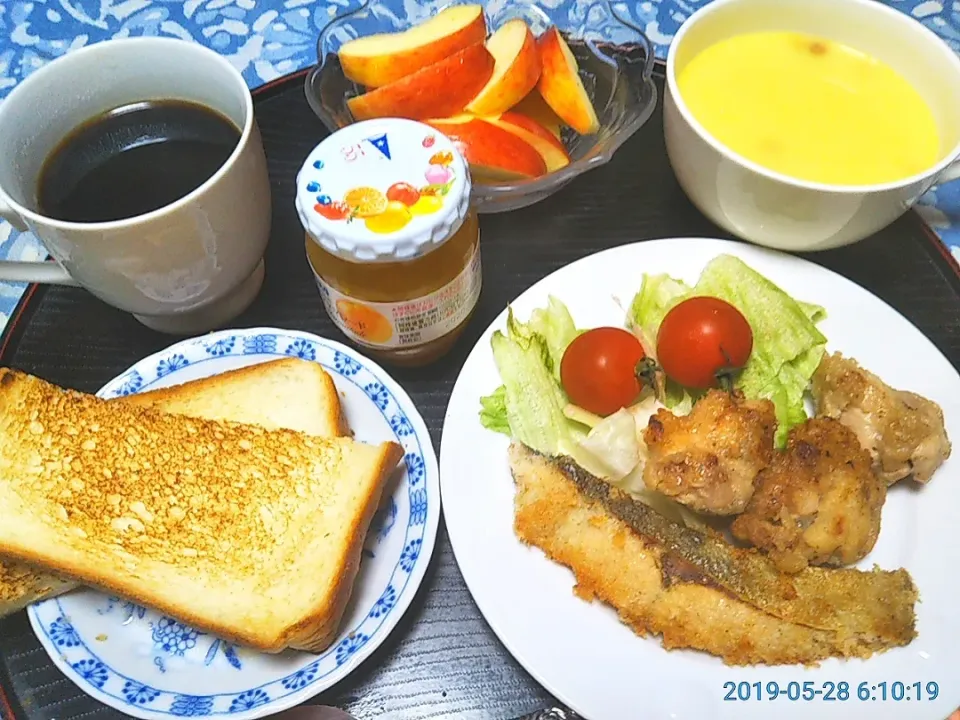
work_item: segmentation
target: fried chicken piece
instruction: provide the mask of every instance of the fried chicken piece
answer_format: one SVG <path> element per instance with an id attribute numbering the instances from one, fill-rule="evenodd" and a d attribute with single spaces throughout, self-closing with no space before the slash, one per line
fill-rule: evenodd
<path id="1" fill-rule="evenodd" d="M 869 455 L 861 446 L 855 434 L 840 422 L 829 418 L 814 418 L 790 430 L 786 450 L 777 453 L 772 463 L 757 476 L 755 492 L 745 512 L 734 520 L 731 529 L 734 536 L 766 552 L 782 571 L 792 573 L 802 570 L 809 565 L 849 565 L 863 558 L 873 549 L 879 534 L 882 508 L 886 497 L 886 483 L 873 472 Z"/>
<path id="2" fill-rule="evenodd" d="M 746 400 L 740 392 L 732 394 L 721 390 L 711 390 L 694 405 L 688 416 L 677 416 L 663 408 L 650 419 L 644 434 L 649 456 L 644 471 L 644 482 L 649 489 L 657 491 L 699 512 L 715 515 L 734 515 L 743 511 L 754 492 L 754 480 L 758 472 L 771 461 L 776 421 L 774 405 L 768 400 Z"/>
<path id="3" fill-rule="evenodd" d="M 851 429 L 871 455 L 875 472 L 889 485 L 911 475 L 917 482 L 926 483 L 951 453 L 951 443 L 946 433 L 942 409 L 935 403 L 914 393 L 895 389 L 885 384 L 879 377 L 860 367 L 856 361 L 836 353 L 824 356 L 812 379 L 812 392 L 819 415 L 836 419 Z"/>

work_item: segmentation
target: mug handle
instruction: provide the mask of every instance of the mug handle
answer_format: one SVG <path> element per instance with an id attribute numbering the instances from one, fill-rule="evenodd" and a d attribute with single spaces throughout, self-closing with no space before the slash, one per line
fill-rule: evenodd
<path id="1" fill-rule="evenodd" d="M 78 284 L 61 265 L 55 262 L 0 261 L 0 281 L 66 285 L 77 286 Z M 20 232 L 27 231 L 27 227 L 20 216 L 0 198 L 0 216 Z"/>

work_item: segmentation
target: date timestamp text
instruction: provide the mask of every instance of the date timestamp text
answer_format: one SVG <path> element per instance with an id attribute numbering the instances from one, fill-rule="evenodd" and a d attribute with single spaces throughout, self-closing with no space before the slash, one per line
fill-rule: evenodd
<path id="1" fill-rule="evenodd" d="M 756 702 L 780 700 L 795 701 L 854 702 L 913 702 L 934 701 L 939 695 L 939 684 L 934 681 L 921 682 L 886 681 L 851 683 L 845 681 L 831 682 L 798 681 L 785 683 L 775 682 L 728 682 L 723 683 L 724 701 L 737 702 Z"/>

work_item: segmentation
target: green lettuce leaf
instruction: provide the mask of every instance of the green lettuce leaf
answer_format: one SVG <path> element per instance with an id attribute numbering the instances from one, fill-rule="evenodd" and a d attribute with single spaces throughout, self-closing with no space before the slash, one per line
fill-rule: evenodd
<path id="1" fill-rule="evenodd" d="M 684 283 L 665 274 L 644 276 L 640 290 L 633 299 L 628 317 L 635 330 L 640 332 L 646 342 L 648 348 L 655 348 L 657 332 L 663 319 L 670 308 L 689 294 L 690 288 Z"/>
<path id="2" fill-rule="evenodd" d="M 577 332 L 567 308 L 558 300 L 551 297 L 547 308 L 534 311 L 528 323 L 518 322 L 511 308 L 508 312 L 506 332 L 496 331 L 491 340 L 495 363 L 503 384 L 490 395 L 481 398 L 480 419 L 485 428 L 504 433 L 538 451 L 549 454 L 567 453 L 585 434 L 562 412 L 568 401 L 559 383 L 559 367 L 564 351 Z"/>
<path id="3" fill-rule="evenodd" d="M 482 426 L 490 430 L 510 436 L 510 426 L 507 418 L 506 399 L 506 388 L 502 384 L 489 396 L 481 397 L 481 404 L 480 419 Z"/>

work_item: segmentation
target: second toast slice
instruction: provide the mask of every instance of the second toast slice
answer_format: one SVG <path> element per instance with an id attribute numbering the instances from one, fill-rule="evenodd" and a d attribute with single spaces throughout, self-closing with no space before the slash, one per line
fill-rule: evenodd
<path id="1" fill-rule="evenodd" d="M 179 385 L 129 395 L 111 400 L 141 407 L 151 407 L 166 412 L 206 419 L 254 424 L 269 429 L 285 428 L 323 437 L 335 437 L 348 434 L 335 384 L 331 377 L 318 363 L 291 357 L 243 367 Z"/>

